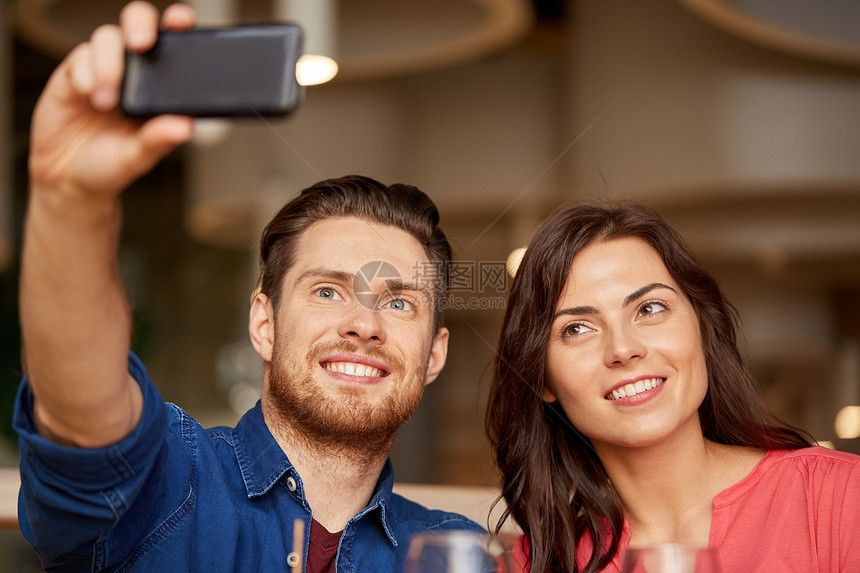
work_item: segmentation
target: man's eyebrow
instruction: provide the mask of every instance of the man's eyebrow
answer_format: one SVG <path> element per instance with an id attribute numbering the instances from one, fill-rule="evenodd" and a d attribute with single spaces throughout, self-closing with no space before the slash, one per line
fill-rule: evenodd
<path id="1" fill-rule="evenodd" d="M 385 288 L 392 292 L 399 292 L 410 291 L 419 292 L 425 294 L 432 294 L 430 289 L 426 286 L 417 283 L 404 281 L 399 279 L 387 279 L 385 282 Z"/>
<path id="2" fill-rule="evenodd" d="M 315 268 L 307 269 L 297 277 L 296 282 L 300 282 L 308 278 L 320 278 L 329 279 L 338 282 L 350 282 L 354 279 L 354 275 L 348 272 L 322 267 L 317 267 Z"/>
<path id="3" fill-rule="evenodd" d="M 623 306 L 626 306 L 651 291 L 658 288 L 665 288 L 677 293 L 676 289 L 663 283 L 656 282 L 645 286 L 637 290 L 630 294 L 625 298 Z"/>

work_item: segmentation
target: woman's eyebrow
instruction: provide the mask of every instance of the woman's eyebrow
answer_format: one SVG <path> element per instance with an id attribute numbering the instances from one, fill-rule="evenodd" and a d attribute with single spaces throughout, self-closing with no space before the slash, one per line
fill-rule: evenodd
<path id="1" fill-rule="evenodd" d="M 656 282 L 645 286 L 635 291 L 627 296 L 624 301 L 623 306 L 626 306 L 651 291 L 658 288 L 665 288 L 677 293 L 676 289 L 663 283 Z"/>
<path id="2" fill-rule="evenodd" d="M 578 306 L 576 307 L 566 308 L 558 311 L 553 315 L 552 319 L 553 321 L 562 315 L 570 315 L 593 314 L 598 314 L 599 312 L 597 308 L 592 306 Z"/>
<path id="3" fill-rule="evenodd" d="M 645 286 L 635 291 L 626 297 L 622 306 L 626 306 L 651 291 L 658 288 L 665 288 L 677 293 L 676 289 L 663 283 L 656 282 Z M 577 306 L 559 310 L 552 317 L 553 322 L 557 318 L 562 315 L 599 314 L 599 310 L 593 306 Z"/>

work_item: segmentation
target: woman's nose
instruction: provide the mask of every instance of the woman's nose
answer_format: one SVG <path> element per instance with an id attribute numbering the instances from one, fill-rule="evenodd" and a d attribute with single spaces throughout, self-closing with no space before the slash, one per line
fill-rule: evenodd
<path id="1" fill-rule="evenodd" d="M 605 360 L 607 366 L 627 364 L 632 360 L 639 358 L 643 358 L 647 353 L 645 345 L 640 339 L 634 327 L 632 326 L 619 326 L 621 327 L 610 328 L 607 338 Z"/>

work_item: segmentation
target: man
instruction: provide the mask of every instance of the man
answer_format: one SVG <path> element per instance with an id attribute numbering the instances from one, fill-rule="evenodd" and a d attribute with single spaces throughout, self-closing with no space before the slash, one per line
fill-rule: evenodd
<path id="1" fill-rule="evenodd" d="M 48 570 L 233 571 L 399 571 L 412 533 L 440 529 L 480 529 L 461 515 L 428 510 L 391 493 L 392 475 L 388 456 L 396 430 L 413 413 L 425 385 L 435 379 L 446 361 L 448 334 L 432 301 L 445 294 L 445 282 L 428 285 L 410 282 L 417 266 L 442 265 L 451 258 L 433 202 L 417 189 L 399 184 L 388 188 L 368 178 L 352 177 L 321 182 L 287 205 L 266 228 L 261 243 L 262 266 L 260 288 L 253 301 L 248 325 L 252 343 L 266 364 L 262 400 L 235 427 L 204 430 L 181 409 L 163 402 L 130 349 L 131 311 L 119 274 L 116 254 L 121 223 L 120 191 L 192 134 L 189 118 L 162 116 L 141 124 L 126 121 L 116 110 L 124 49 L 147 50 L 155 40 L 158 15 L 153 6 L 135 1 L 124 9 L 118 26 L 103 26 L 68 56 L 51 77 L 34 113 L 30 159 L 31 185 L 22 264 L 20 309 L 27 375 L 18 396 L 15 418 L 22 452 L 21 528 Z M 163 15 L 164 26 L 179 29 L 193 26 L 193 11 L 173 5 Z"/>

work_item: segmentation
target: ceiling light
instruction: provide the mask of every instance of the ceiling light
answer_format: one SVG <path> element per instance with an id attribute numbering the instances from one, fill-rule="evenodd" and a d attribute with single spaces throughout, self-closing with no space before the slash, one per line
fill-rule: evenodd
<path id="1" fill-rule="evenodd" d="M 517 271 L 525 254 L 526 248 L 517 248 L 511 252 L 507 258 L 506 265 L 507 271 L 511 277 L 515 277 Z"/>
<path id="2" fill-rule="evenodd" d="M 334 78 L 338 70 L 338 65 L 335 59 L 337 48 L 337 0 L 276 0 L 274 7 L 276 17 L 282 20 L 295 23 L 302 27 L 304 34 L 303 54 L 298 61 L 296 69 L 296 77 L 299 84 L 305 86 L 322 84 Z"/>
<path id="3" fill-rule="evenodd" d="M 304 54 L 299 58 L 296 68 L 296 77 L 299 85 L 304 86 L 318 85 L 330 81 L 337 74 L 338 68 L 337 62 L 333 59 L 327 56 L 314 54 Z"/>
<path id="4" fill-rule="evenodd" d="M 860 406 L 846 406 L 840 410 L 835 419 L 835 430 L 838 437 L 842 439 L 854 439 L 860 437 Z"/>

